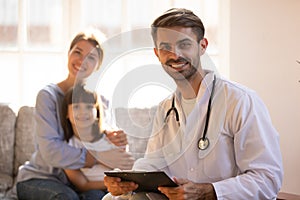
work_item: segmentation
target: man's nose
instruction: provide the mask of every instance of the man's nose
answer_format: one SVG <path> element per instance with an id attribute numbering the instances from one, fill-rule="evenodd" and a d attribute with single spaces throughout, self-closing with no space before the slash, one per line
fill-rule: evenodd
<path id="1" fill-rule="evenodd" d="M 172 48 L 169 52 L 170 59 L 171 57 L 172 59 L 176 60 L 180 57 L 182 56 L 181 53 L 181 52 L 178 48 L 174 47 L 176 48 Z"/>

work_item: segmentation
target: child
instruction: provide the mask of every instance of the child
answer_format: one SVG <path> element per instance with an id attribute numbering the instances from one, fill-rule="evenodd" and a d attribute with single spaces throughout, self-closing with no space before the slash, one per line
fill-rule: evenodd
<path id="1" fill-rule="evenodd" d="M 103 131 L 103 111 L 101 101 L 96 92 L 92 92 L 85 89 L 83 85 L 76 85 L 75 87 L 70 89 L 65 95 L 62 106 L 61 121 L 64 132 L 64 138 L 69 145 L 77 147 L 77 148 L 84 147 L 89 150 L 106 151 L 114 148 L 118 148 L 108 141 L 104 132 Z M 95 196 L 100 199 L 103 197 L 106 192 L 106 188 L 103 181 L 104 175 L 104 171 L 110 170 L 112 169 L 102 164 L 97 164 L 90 168 L 72 169 L 64 169 L 65 172 L 71 183 L 81 192 L 85 192 L 90 191 L 91 195 L 95 198 Z"/>

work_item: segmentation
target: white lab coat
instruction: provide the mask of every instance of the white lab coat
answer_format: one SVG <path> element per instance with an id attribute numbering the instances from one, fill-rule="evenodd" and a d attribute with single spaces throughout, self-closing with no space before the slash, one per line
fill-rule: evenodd
<path id="1" fill-rule="evenodd" d="M 175 113 L 172 111 L 165 124 L 164 122 L 167 111 L 171 108 L 172 101 L 172 97 L 165 100 L 159 105 L 156 116 L 154 120 L 152 135 L 149 141 L 145 157 L 137 160 L 133 168 L 136 170 L 164 170 L 170 177 L 185 178 L 197 183 L 202 183 L 209 182 L 213 184 L 218 199 L 275 199 L 282 183 L 283 172 L 282 161 L 279 143 L 279 136 L 272 123 L 266 107 L 258 96 L 252 91 L 247 88 L 232 82 L 219 78 L 216 79 L 215 89 L 212 101 L 211 112 L 207 135 L 210 142 L 209 147 L 205 150 L 198 150 L 198 140 L 202 136 L 207 112 L 207 107 L 213 80 L 213 72 L 209 72 L 204 78 L 200 87 L 197 97 L 197 102 L 194 109 L 186 119 L 183 113 L 180 102 L 180 92 L 176 90 L 175 95 L 176 97 L 175 106 L 179 112 L 180 128 L 175 119 Z"/>

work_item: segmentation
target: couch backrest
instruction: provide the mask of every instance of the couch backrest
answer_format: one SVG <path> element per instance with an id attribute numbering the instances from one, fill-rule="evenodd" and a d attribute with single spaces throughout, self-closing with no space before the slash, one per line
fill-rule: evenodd
<path id="1" fill-rule="evenodd" d="M 31 156 L 34 151 L 35 147 L 35 135 L 36 125 L 34 115 L 34 107 L 24 106 L 20 108 L 17 116 L 15 132 L 16 137 L 15 138 L 15 147 L 14 170 L 14 174 L 16 175 L 18 171 L 19 166 L 23 164 L 30 159 Z"/>
<path id="2" fill-rule="evenodd" d="M 156 111 L 156 107 L 151 108 L 147 108 L 143 109 L 137 108 L 116 108 L 115 110 L 116 122 L 117 126 L 125 131 L 128 135 L 129 150 L 133 155 L 136 159 L 142 157 L 145 152 L 148 140 L 152 130 L 153 120 Z"/>
<path id="3" fill-rule="evenodd" d="M 15 126 L 16 116 L 12 109 L 9 106 L 0 104 L 0 200 L 2 195 L 2 194 L 6 192 L 13 184 L 13 164 L 14 150 L 15 130 Z"/>
<path id="4" fill-rule="evenodd" d="M 12 176 L 13 170 L 13 162 L 14 150 L 15 130 L 15 126 L 16 116 L 14 112 L 9 106 L 0 104 L 0 161 L 1 159 L 0 166 L 0 173 L 5 174 L 9 176 Z"/>
<path id="5" fill-rule="evenodd" d="M 35 147 L 35 135 L 36 125 L 34 117 L 34 107 L 24 106 L 20 108 L 17 115 L 8 106 L 0 105 L 0 159 L 6 162 L 0 162 L 0 172 L 5 173 L 10 176 L 14 176 L 17 174 L 19 166 L 23 164 L 30 159 Z M 156 110 L 156 106 L 150 109 L 146 108 L 145 109 L 133 108 L 128 109 L 126 108 L 118 108 L 115 110 L 117 126 L 122 129 L 128 134 L 129 150 L 135 158 L 139 158 L 143 156 L 146 149 L 147 142 L 152 130 L 153 118 Z"/>

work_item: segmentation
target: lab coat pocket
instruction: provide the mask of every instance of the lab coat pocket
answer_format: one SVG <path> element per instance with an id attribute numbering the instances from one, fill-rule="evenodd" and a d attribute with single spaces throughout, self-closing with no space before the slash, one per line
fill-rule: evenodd
<path id="1" fill-rule="evenodd" d="M 237 175 L 238 171 L 234 155 L 234 152 L 233 139 L 227 135 L 222 133 L 219 137 L 220 137 L 218 141 L 206 156 L 202 158 L 204 174 L 209 178 L 215 180 L 215 181 L 220 180 L 227 178 L 233 177 L 233 176 Z"/>
<path id="2" fill-rule="evenodd" d="M 182 141 L 181 134 L 182 134 L 180 129 L 176 129 L 178 130 L 172 133 L 175 133 L 176 134 L 170 135 L 165 134 L 163 137 L 164 137 L 163 142 L 163 153 L 166 160 L 168 164 L 172 164 L 175 161 L 181 156 L 182 156 L 181 151 L 182 153 Z"/>

